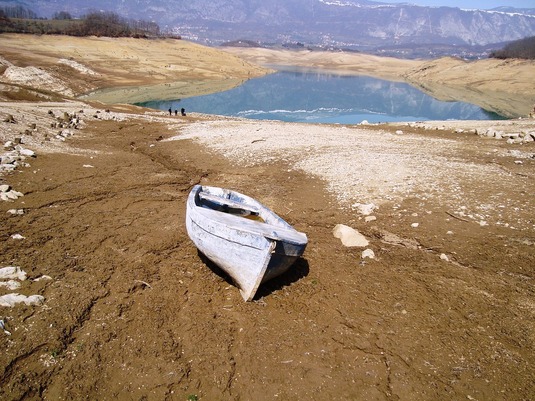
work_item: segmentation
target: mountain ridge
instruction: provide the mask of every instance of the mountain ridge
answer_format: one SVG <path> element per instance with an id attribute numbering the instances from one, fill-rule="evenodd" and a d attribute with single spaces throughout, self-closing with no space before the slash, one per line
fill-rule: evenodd
<path id="1" fill-rule="evenodd" d="M 480 46 L 511 41 L 535 35 L 535 9 L 517 9 L 505 6 L 487 10 L 471 10 L 452 7 L 431 7 L 370 1 L 328 0 L 273 0 L 268 3 L 261 0 L 143 0 L 121 1 L 111 4 L 106 0 L 95 0 L 90 3 L 80 0 L 2 0 L 0 6 L 19 5 L 26 7 L 45 17 L 50 16 L 55 12 L 66 11 L 77 17 L 93 10 L 112 11 L 129 18 L 150 20 L 158 23 L 163 31 L 180 35 L 186 39 L 212 45 L 217 45 L 232 40 L 245 39 L 268 43 L 300 42 L 317 46 L 347 48 L 363 50 L 385 46 L 412 44 L 442 44 L 456 46 Z"/>

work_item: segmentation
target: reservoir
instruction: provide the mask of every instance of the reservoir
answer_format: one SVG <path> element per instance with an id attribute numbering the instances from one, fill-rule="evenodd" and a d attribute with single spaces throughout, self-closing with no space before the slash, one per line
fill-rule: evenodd
<path id="1" fill-rule="evenodd" d="M 488 112 L 475 105 L 461 102 L 447 102 L 438 100 L 405 83 L 395 82 L 362 76 L 346 76 L 322 73 L 294 71 L 280 71 L 270 75 L 246 81 L 240 86 L 228 91 L 191 98 L 140 103 L 141 106 L 163 110 L 179 110 L 183 107 L 187 112 L 194 112 L 257 119 L 275 120 L 293 122 L 357 124 L 365 120 L 371 123 L 437 120 L 492 120 L 504 118 L 494 113 Z"/>

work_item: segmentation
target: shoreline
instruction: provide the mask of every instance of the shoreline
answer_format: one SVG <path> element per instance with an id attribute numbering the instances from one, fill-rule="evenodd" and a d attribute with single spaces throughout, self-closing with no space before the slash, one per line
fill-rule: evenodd
<path id="1" fill-rule="evenodd" d="M 5 84 L 15 84 L 77 96 L 99 89 L 109 91 L 107 101 L 114 103 L 121 101 L 125 88 L 134 101 L 188 97 L 211 93 L 235 87 L 247 79 L 268 74 L 273 71 L 269 65 L 279 65 L 319 69 L 324 72 L 353 75 L 363 75 L 400 82 L 405 82 L 440 100 L 455 100 L 473 104 L 509 118 L 528 117 L 535 105 L 535 62 L 524 60 L 501 60 L 491 59 L 468 62 L 448 57 L 435 60 L 405 60 L 361 54 L 351 54 L 339 52 L 282 51 L 254 48 L 210 48 L 184 41 L 167 39 L 163 40 L 87 38 L 1 34 L 0 50 L 7 60 L 0 60 L 0 64 L 10 69 L 12 63 L 19 64 L 13 71 L 11 78 L 7 79 L 5 72 L 1 77 Z M 25 66 L 37 66 L 41 71 L 29 71 Z M 56 49 L 63 49 L 59 55 Z"/>
<path id="2" fill-rule="evenodd" d="M 223 50 L 260 65 L 271 65 L 276 63 L 288 66 L 312 67 L 349 75 L 364 75 L 399 82 L 404 82 L 439 100 L 448 101 L 461 101 L 477 105 L 484 109 L 509 118 L 527 117 L 535 111 L 535 60 L 510 60 L 488 59 L 469 62 L 451 57 L 446 57 L 434 60 L 405 60 L 361 54 L 355 54 L 302 51 L 287 51 L 245 48 L 231 48 Z"/>

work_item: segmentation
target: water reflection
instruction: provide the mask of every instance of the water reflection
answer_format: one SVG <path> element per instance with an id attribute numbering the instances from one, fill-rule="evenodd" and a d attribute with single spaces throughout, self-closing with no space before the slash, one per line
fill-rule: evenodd
<path id="1" fill-rule="evenodd" d="M 437 100 L 407 84 L 360 76 L 342 76 L 307 72 L 281 71 L 274 74 L 251 80 L 234 89 L 219 93 L 180 100 L 166 101 L 153 101 L 140 104 L 146 107 L 164 110 L 185 108 L 187 111 L 259 119 L 268 119 L 286 121 L 320 123 L 358 123 L 364 120 L 371 122 L 382 122 L 428 120 L 490 120 L 503 118 L 493 113 L 487 112 L 477 106 L 461 102 L 446 102 Z"/>

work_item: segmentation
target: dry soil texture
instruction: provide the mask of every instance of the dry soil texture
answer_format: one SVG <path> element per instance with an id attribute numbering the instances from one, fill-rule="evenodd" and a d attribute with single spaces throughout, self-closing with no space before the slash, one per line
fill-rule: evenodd
<path id="1" fill-rule="evenodd" d="M 29 275 L 18 290 L 0 289 L 0 295 L 14 292 L 45 297 L 41 305 L 0 306 L 0 315 L 9 334 L 0 330 L 0 398 L 7 400 L 291 400 L 530 400 L 535 398 L 535 230 L 534 225 L 535 143 L 484 138 L 466 131 L 491 127 L 469 122 L 443 122 L 397 126 L 317 126 L 248 121 L 198 115 L 175 117 L 127 106 L 101 106 L 75 102 L 43 102 L 57 94 L 4 84 L 2 97 L 18 96 L 39 102 L 0 102 L 0 131 L 2 142 L 21 138 L 23 148 L 35 149 L 36 157 L 26 157 L 15 171 L 3 175 L 0 182 L 25 195 L 11 202 L 0 202 L 0 267 L 18 266 Z M 230 280 L 199 253 L 187 236 L 184 225 L 186 196 L 196 183 L 234 188 L 263 202 L 310 238 L 306 253 L 286 274 L 263 285 L 253 302 L 245 303 Z M 355 228 L 367 237 L 376 259 L 362 258 L 362 248 L 345 248 L 331 231 L 339 223 Z M 533 121 L 510 121 L 496 128 L 509 135 L 535 131 Z M 80 121 L 70 135 L 56 135 L 65 112 Z M 368 223 L 354 204 L 372 202 L 379 206 Z"/>

